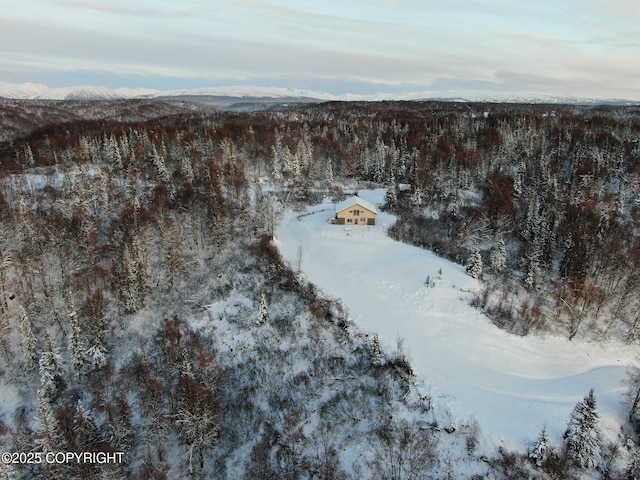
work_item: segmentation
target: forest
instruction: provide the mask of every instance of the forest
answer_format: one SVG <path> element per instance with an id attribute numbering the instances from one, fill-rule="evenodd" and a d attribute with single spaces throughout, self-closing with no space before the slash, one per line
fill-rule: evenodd
<path id="1" fill-rule="evenodd" d="M 398 215 L 389 235 L 462 264 L 483 286 L 472 302 L 500 328 L 517 335 L 547 335 L 635 344 L 640 340 L 640 108 L 631 106 L 584 106 L 402 102 L 333 102 L 248 113 L 213 111 L 154 101 L 74 102 L 0 100 L 0 390 L 0 443 L 6 452 L 124 452 L 123 462 L 107 464 L 60 463 L 0 464 L 0 478 L 99 479 L 235 478 L 239 479 L 454 478 L 583 478 L 632 479 L 640 476 L 640 372 L 630 371 L 626 403 L 629 419 L 617 445 L 597 439 L 597 399 L 589 392 L 570 417 L 565 446 L 550 446 L 543 432 L 532 432 L 531 452 L 480 451 L 474 421 L 454 425 L 433 410 L 432 399 L 414 390 L 415 376 L 400 344 L 394 352 L 382 352 L 377 337 L 361 333 L 339 301 L 329 299 L 281 258 L 272 235 L 281 213 L 375 184 L 387 188 L 385 209 Z"/>

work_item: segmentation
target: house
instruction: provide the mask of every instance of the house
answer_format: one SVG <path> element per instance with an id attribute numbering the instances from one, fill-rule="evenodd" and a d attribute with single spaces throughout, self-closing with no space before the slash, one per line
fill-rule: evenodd
<path id="1" fill-rule="evenodd" d="M 342 225 L 375 225 L 375 221 L 377 213 L 376 207 L 370 203 L 356 196 L 354 196 L 336 205 L 336 210 L 335 223 Z"/>

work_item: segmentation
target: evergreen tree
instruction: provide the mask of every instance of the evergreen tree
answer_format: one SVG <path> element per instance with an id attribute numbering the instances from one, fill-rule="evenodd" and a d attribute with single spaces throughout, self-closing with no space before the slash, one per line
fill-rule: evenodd
<path id="1" fill-rule="evenodd" d="M 90 358 L 90 362 L 92 367 L 97 370 L 103 367 L 107 362 L 106 355 L 107 351 L 105 347 L 100 339 L 96 339 L 91 347 L 86 351 L 86 355 Z"/>
<path id="2" fill-rule="evenodd" d="M 37 341 L 33 332 L 30 319 L 24 307 L 20 306 L 19 308 L 20 312 L 20 324 L 19 329 L 21 334 L 23 347 L 23 354 L 29 368 L 35 367 L 37 359 L 37 350 L 36 352 Z"/>
<path id="3" fill-rule="evenodd" d="M 124 246 L 122 262 L 123 262 L 124 278 L 124 289 L 123 296 L 126 310 L 131 313 L 136 311 L 142 307 L 146 291 L 147 274 L 146 270 L 146 266 L 142 259 L 140 242 L 138 237 L 134 236 L 131 242 L 131 246 L 127 245 Z"/>
<path id="4" fill-rule="evenodd" d="M 640 476 L 640 451 L 637 447 L 632 450 L 628 466 L 624 474 L 621 478 L 625 480 L 637 480 Z"/>
<path id="5" fill-rule="evenodd" d="M 371 361 L 374 366 L 382 366 L 385 362 L 385 358 L 380 341 L 379 336 L 375 334 L 372 341 L 371 350 Z"/>
<path id="6" fill-rule="evenodd" d="M 328 189 L 329 188 L 330 188 L 334 182 L 334 177 L 333 170 L 332 161 L 329 157 L 327 160 L 325 172 L 325 181 Z"/>
<path id="7" fill-rule="evenodd" d="M 261 290 L 260 297 L 260 301 L 258 321 L 259 324 L 263 324 L 267 322 L 268 318 L 268 304 L 265 292 Z"/>
<path id="8" fill-rule="evenodd" d="M 108 422 L 107 427 L 109 434 L 109 442 L 113 444 L 118 450 L 125 451 L 131 447 L 134 436 L 134 429 L 132 425 L 132 410 L 129 404 L 125 393 L 121 391 L 116 394 L 114 399 L 105 405 L 105 409 L 108 416 Z"/>
<path id="9" fill-rule="evenodd" d="M 552 452 L 552 448 L 550 439 L 546 431 L 546 426 L 544 426 L 541 431 L 536 441 L 531 448 L 529 452 L 529 458 L 537 467 L 541 467 L 548 459 Z"/>
<path id="10" fill-rule="evenodd" d="M 155 146 L 153 146 L 152 151 L 151 157 L 151 161 L 155 167 L 156 167 L 159 179 L 163 183 L 168 184 L 171 180 L 169 172 L 166 166 L 164 157 L 162 154 L 163 149 L 162 147 L 159 153 Z"/>
<path id="11" fill-rule="evenodd" d="M 483 267 L 481 254 L 479 249 L 476 249 L 469 259 L 467 263 L 466 270 L 467 274 L 476 279 L 481 279 L 483 274 Z"/>
<path id="12" fill-rule="evenodd" d="M 73 300 L 70 294 L 70 303 L 71 311 L 69 315 L 71 331 L 70 336 L 69 348 L 71 355 L 71 364 L 74 375 L 79 375 L 83 372 L 86 363 L 85 358 L 85 352 L 82 343 L 80 325 L 79 327 L 78 317 Z"/>
<path id="13" fill-rule="evenodd" d="M 539 241 L 536 238 L 530 245 L 529 251 L 526 256 L 525 261 L 526 273 L 524 281 L 525 285 L 530 288 L 534 287 L 537 283 L 540 276 L 540 258 L 542 257 L 542 253 Z"/>
<path id="14" fill-rule="evenodd" d="M 506 245 L 504 239 L 500 239 L 491 254 L 491 265 L 492 271 L 496 274 L 503 272 L 506 268 Z"/>
<path id="15" fill-rule="evenodd" d="M 276 145 L 272 146 L 272 154 L 271 156 L 272 160 L 271 171 L 271 175 L 275 184 L 280 185 L 282 181 L 282 163 L 281 159 L 280 146 L 277 142 Z"/>
<path id="16" fill-rule="evenodd" d="M 577 403 L 572 413 L 566 430 L 564 434 L 568 456 L 574 459 L 581 467 L 588 468 L 593 468 L 598 464 L 601 442 L 601 436 L 598 425 L 599 421 L 599 416 L 597 412 L 597 401 L 592 388 L 582 401 Z"/>
<path id="17" fill-rule="evenodd" d="M 27 165 L 27 168 L 31 168 L 35 165 L 35 161 L 33 153 L 31 148 L 29 144 L 27 144 L 25 148 L 25 161 Z"/>
<path id="18" fill-rule="evenodd" d="M 42 452 L 60 451 L 60 444 L 62 437 L 59 426 L 49 404 L 47 394 L 42 390 L 38 390 L 38 415 L 37 419 L 39 427 L 36 442 Z"/>
<path id="19" fill-rule="evenodd" d="M 388 178 L 387 187 L 387 191 L 385 195 L 385 202 L 387 206 L 392 209 L 396 208 L 397 204 L 397 197 L 395 180 L 395 176 L 391 170 Z"/>
<path id="20" fill-rule="evenodd" d="M 94 450 L 100 439 L 100 435 L 96 423 L 90 414 L 84 408 L 81 401 L 78 399 L 73 420 L 73 434 L 76 450 L 81 451 L 87 451 Z"/>
<path id="21" fill-rule="evenodd" d="M 58 349 L 54 346 L 48 331 L 45 330 L 44 349 L 39 360 L 39 369 L 43 394 L 51 396 L 56 392 L 62 378 L 63 368 L 63 361 Z"/>
<path id="22" fill-rule="evenodd" d="M 191 161 L 187 153 L 188 152 L 183 152 L 180 161 L 180 172 L 183 177 L 185 181 L 188 185 L 192 185 L 195 179 L 194 173 L 192 168 Z"/>

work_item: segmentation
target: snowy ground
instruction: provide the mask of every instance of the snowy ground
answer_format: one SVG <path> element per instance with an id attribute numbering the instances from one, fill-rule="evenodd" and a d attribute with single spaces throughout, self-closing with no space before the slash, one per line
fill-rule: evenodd
<path id="1" fill-rule="evenodd" d="M 379 214 L 376 227 L 330 225 L 327 221 L 335 215 L 331 203 L 310 208 L 311 215 L 288 214 L 278 227 L 276 235 L 281 253 L 293 265 L 297 265 L 301 245 L 303 273 L 330 296 L 342 299 L 353 319 L 363 330 L 378 333 L 388 349 L 392 350 L 400 336 L 424 390 L 434 398 L 441 422 L 446 422 L 449 411 L 453 423 L 464 423 L 472 416 L 478 421 L 487 446 L 501 444 L 508 447 L 525 448 L 545 424 L 554 442 L 558 445 L 573 406 L 593 387 L 597 396 L 603 429 L 608 436 L 615 437 L 626 415 L 622 397 L 627 366 L 637 363 L 632 348 L 621 344 L 601 345 L 552 337 L 516 337 L 496 328 L 482 313 L 468 305 L 473 292 L 478 286 L 477 281 L 466 275 L 463 267 L 438 257 L 428 251 L 394 241 L 384 231 L 396 220 L 391 215 Z M 384 190 L 360 191 L 362 198 L 374 204 L 382 202 Z M 427 275 L 436 283 L 432 289 L 424 285 Z"/>

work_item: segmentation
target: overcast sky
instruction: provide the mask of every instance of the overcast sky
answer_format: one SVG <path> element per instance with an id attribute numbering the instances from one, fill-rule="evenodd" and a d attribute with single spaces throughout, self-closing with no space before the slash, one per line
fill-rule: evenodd
<path id="1" fill-rule="evenodd" d="M 256 85 L 321 90 L 334 94 L 420 91 L 446 95 L 475 93 L 502 94 L 539 94 L 640 100 L 640 4 L 635 0 L 281 0 L 3 0 L 0 27 L 0 82 L 42 82 L 51 86 L 90 85 L 168 89 L 232 85 Z"/>

